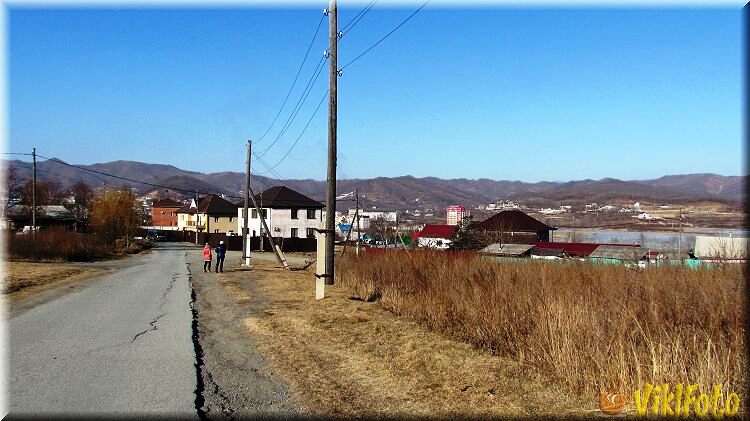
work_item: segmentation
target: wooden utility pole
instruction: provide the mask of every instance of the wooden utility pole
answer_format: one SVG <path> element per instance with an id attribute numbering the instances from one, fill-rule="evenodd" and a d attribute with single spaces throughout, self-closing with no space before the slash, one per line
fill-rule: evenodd
<path id="1" fill-rule="evenodd" d="M 260 251 L 263 252 L 265 251 L 264 248 L 263 226 L 261 225 L 260 229 L 259 238 Z M 260 207 L 262 210 L 263 206 L 263 190 L 261 186 L 260 199 Z"/>
<path id="2" fill-rule="evenodd" d="M 682 260 L 681 248 L 682 230 L 682 209 L 680 206 L 679 211 L 679 224 L 678 245 L 678 259 Z"/>
<path id="3" fill-rule="evenodd" d="M 254 195 L 250 186 L 248 188 L 252 202 L 258 214 L 262 224 L 262 228 L 266 233 L 269 237 L 270 242 L 273 250 L 274 251 L 278 261 L 285 269 L 289 270 L 289 266 L 281 250 L 281 248 L 276 245 L 274 240 L 268 227 L 264 216 L 262 210 L 255 199 Z"/>
<path id="4" fill-rule="evenodd" d="M 359 206 L 358 193 L 358 189 L 355 189 L 355 210 L 356 208 L 355 214 L 355 218 L 357 226 L 357 234 L 356 251 L 356 255 L 359 256 L 360 250 L 360 240 L 361 236 L 360 227 Z"/>
<path id="5" fill-rule="evenodd" d="M 242 239 L 243 261 L 246 266 L 250 266 L 251 261 L 250 257 L 249 236 L 249 229 L 248 212 L 250 197 L 249 191 L 250 187 L 251 171 L 251 147 L 252 143 L 250 139 L 247 142 L 247 152 L 246 173 L 244 197 L 243 218 Z"/>
<path id="6" fill-rule="evenodd" d="M 338 75 L 337 62 L 337 42 L 339 37 L 337 23 L 337 0 L 330 0 L 328 13 L 329 19 L 329 106 L 327 184 L 326 219 L 325 228 L 326 234 L 325 239 L 326 243 L 325 252 L 325 285 L 334 285 L 335 216 L 336 204 L 336 166 L 337 154 L 336 149 L 337 137 L 337 79 Z"/>
<path id="7" fill-rule="evenodd" d="M 32 192 L 32 233 L 36 233 L 36 217 L 37 213 L 36 200 L 36 181 L 37 177 L 36 175 L 37 171 L 36 164 L 36 149 L 35 146 L 32 150 L 33 171 Z"/>

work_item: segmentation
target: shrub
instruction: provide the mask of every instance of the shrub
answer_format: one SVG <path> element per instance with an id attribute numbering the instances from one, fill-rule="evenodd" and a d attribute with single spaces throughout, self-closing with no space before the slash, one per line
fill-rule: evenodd
<path id="1" fill-rule="evenodd" d="M 52 229 L 50 230 L 42 230 L 34 234 L 9 234 L 7 238 L 8 256 L 14 259 L 43 260 L 86 261 L 111 255 L 113 251 L 110 247 L 92 235 L 73 232 L 60 229 Z"/>

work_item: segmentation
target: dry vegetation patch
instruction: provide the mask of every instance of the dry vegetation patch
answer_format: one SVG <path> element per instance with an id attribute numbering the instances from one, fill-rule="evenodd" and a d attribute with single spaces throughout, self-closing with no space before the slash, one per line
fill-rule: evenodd
<path id="1" fill-rule="evenodd" d="M 269 361 L 274 372 L 286 381 L 305 412 L 310 415 L 356 417 L 361 416 L 478 416 L 482 415 L 503 416 L 555 415 L 575 413 L 585 406 L 593 408 L 594 398 L 581 401 L 535 372 L 526 369 L 512 360 L 438 334 L 413 321 L 395 315 L 377 304 L 351 299 L 351 293 L 342 286 L 327 287 L 326 300 L 314 301 L 314 276 L 307 271 L 287 272 L 274 268 L 272 263 L 256 261 L 254 271 L 229 271 L 217 277 L 227 293 L 242 305 L 247 305 L 261 294 L 265 303 L 255 316 L 245 318 L 245 327 L 255 340 L 259 350 Z"/>
<path id="2" fill-rule="evenodd" d="M 40 291 L 48 288 L 57 286 L 68 281 L 77 280 L 102 272 L 101 269 L 79 267 L 68 263 L 11 262 L 5 262 L 5 282 L 3 290 L 4 294 L 9 294 L 12 301 L 22 298 L 31 293 Z"/>
<path id="3" fill-rule="evenodd" d="M 411 254 L 389 253 L 360 257 L 349 256 L 338 263 L 337 280 L 360 298 L 379 302 L 383 307 L 435 331 L 509 358 L 540 373 L 545 373 L 580 396 L 593 396 L 600 391 L 630 394 L 645 383 L 660 384 L 696 383 L 710 389 L 715 384 L 723 384 L 725 396 L 730 391 L 747 396 L 745 332 L 745 277 L 743 265 L 729 265 L 697 270 L 675 266 L 639 270 L 620 265 L 598 265 L 585 262 L 565 263 L 531 261 L 525 262 L 498 262 L 460 254 L 420 252 Z"/>

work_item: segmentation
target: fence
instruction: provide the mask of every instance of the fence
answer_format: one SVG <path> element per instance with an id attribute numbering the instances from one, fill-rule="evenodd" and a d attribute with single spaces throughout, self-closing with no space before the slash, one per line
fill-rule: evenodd
<path id="1" fill-rule="evenodd" d="M 198 233 L 197 238 L 197 244 L 203 245 L 207 242 L 213 247 L 222 240 L 227 246 L 227 250 L 234 251 L 242 251 L 242 237 L 235 235 L 231 236 L 221 233 Z M 274 237 L 274 241 L 281 246 L 283 252 L 316 252 L 317 242 L 316 238 L 290 238 Z M 196 233 L 193 231 L 159 231 L 166 236 L 166 241 L 185 242 L 196 243 Z M 260 251 L 260 237 L 250 237 L 250 245 L 252 251 Z M 268 251 L 272 251 L 270 244 L 267 238 L 264 241 L 264 250 Z M 146 230 L 143 231 L 142 235 L 146 236 Z"/>

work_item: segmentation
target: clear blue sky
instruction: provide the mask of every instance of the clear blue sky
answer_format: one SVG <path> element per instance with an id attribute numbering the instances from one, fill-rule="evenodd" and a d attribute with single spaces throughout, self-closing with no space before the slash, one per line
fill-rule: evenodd
<path id="1" fill-rule="evenodd" d="M 648 9 L 441 8 L 428 6 L 401 29 L 346 70 L 339 80 L 339 178 L 361 178 L 401 175 L 505 179 L 529 181 L 595 178 L 647 179 L 669 174 L 705 172 L 733 175 L 744 174 L 741 111 L 742 21 L 740 8 Z M 269 125 L 284 98 L 321 15 L 324 1 L 319 8 L 303 7 L 223 9 L 10 9 L 9 18 L 10 151 L 28 152 L 35 145 L 41 154 L 84 164 L 124 159 L 165 164 L 202 172 L 244 171 L 246 138 L 258 139 Z M 276 169 L 283 177 L 326 179 L 327 106 L 326 102 L 295 149 Z M 415 6 L 396 8 L 376 6 L 339 44 L 341 66 L 409 15 Z M 263 160 L 273 165 L 287 152 L 327 88 L 327 65 L 295 122 Z M 327 19 L 321 28 L 294 93 L 276 125 L 256 149 L 261 151 L 279 131 L 327 44 Z M 340 28 L 363 6 L 340 3 Z M 254 162 L 258 173 L 266 169 Z"/>

